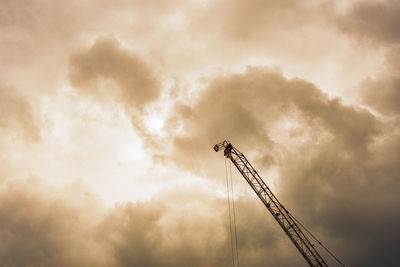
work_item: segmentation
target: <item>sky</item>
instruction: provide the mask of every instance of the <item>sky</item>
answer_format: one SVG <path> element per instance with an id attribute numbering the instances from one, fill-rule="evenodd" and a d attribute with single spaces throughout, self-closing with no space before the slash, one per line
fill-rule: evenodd
<path id="1" fill-rule="evenodd" d="M 161 0 L 157 1 L 129 0 L 104 1 L 0 0 L 0 266 L 177 266 L 232 266 L 225 175 L 225 161 L 222 153 L 215 153 L 212 147 L 223 140 L 229 140 L 244 153 L 285 207 L 310 230 L 348 266 L 399 266 L 400 181 L 400 2 L 393 0 L 308 0 L 304 1 L 254 0 Z M 233 170 L 239 258 L 242 266 L 307 266 L 306 262 L 237 171 Z M 320 252 L 331 266 L 336 263 Z"/>

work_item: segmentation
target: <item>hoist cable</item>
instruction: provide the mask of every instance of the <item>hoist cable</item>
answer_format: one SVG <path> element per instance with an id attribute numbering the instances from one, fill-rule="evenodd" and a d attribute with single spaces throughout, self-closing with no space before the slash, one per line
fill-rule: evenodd
<path id="1" fill-rule="evenodd" d="M 291 214 L 290 215 L 296 222 L 297 223 L 312 237 L 315 241 L 337 261 L 341 266 L 345 267 L 345 266 L 330 250 L 322 244 L 322 242 L 317 239 L 302 223 Z"/>
<path id="2" fill-rule="evenodd" d="M 230 238 L 231 244 L 232 262 L 232 266 L 235 267 L 234 249 L 232 231 L 232 221 L 230 199 L 229 181 L 228 176 L 227 166 L 226 161 L 226 157 L 225 160 L 225 169 L 226 179 L 227 189 L 227 193 L 229 216 L 229 222 Z"/>
<path id="3" fill-rule="evenodd" d="M 239 261 L 238 244 L 237 232 L 236 219 L 236 215 L 234 199 L 233 183 L 232 170 L 232 164 L 231 161 L 229 165 L 230 169 L 230 173 L 231 187 L 231 193 L 233 212 L 234 230 L 235 240 L 236 256 L 237 266 L 239 267 Z"/>

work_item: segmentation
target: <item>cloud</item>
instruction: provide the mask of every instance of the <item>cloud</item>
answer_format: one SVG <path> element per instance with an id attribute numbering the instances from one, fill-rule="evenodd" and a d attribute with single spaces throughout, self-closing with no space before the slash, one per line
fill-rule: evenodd
<path id="1" fill-rule="evenodd" d="M 1 185 L 0 202 L 0 237 L 3 241 L 0 247 L 0 260 L 2 266 L 110 266 L 103 247 L 98 242 L 95 237 L 91 215 L 95 214 L 90 200 L 82 201 L 76 206 L 76 197 L 83 198 L 77 193 L 67 194 L 72 198 L 63 198 L 54 193 L 54 189 L 50 190 L 33 179 L 23 182 L 4 183 Z"/>
<path id="2" fill-rule="evenodd" d="M 186 266 L 191 265 L 200 266 L 225 265 L 227 259 L 222 252 L 226 244 L 226 232 L 221 227 L 221 219 L 219 210 L 212 219 L 207 212 L 211 211 L 212 202 L 207 202 L 209 206 L 195 204 L 197 200 L 189 198 L 178 202 L 174 201 L 166 202 L 154 199 L 150 202 L 121 205 L 116 207 L 104 221 L 101 228 L 110 239 L 117 260 L 118 266 Z M 164 194 L 165 199 L 172 199 Z M 192 212 L 192 208 L 196 208 L 196 212 Z M 190 212 L 191 216 L 187 216 Z"/>
<path id="3" fill-rule="evenodd" d="M 192 169 L 206 170 L 211 152 L 211 147 L 216 143 L 226 139 L 230 140 L 237 146 L 245 150 L 255 150 L 262 154 L 267 166 L 279 162 L 284 151 L 291 148 L 279 143 L 279 136 L 272 136 L 272 131 L 281 127 L 281 131 L 298 131 L 301 138 L 311 139 L 315 142 L 319 142 L 325 138 L 341 147 L 348 147 L 350 152 L 361 156 L 367 152 L 367 145 L 379 130 L 378 121 L 367 111 L 344 105 L 337 99 L 331 99 L 312 84 L 300 79 L 286 79 L 282 74 L 275 70 L 267 68 L 248 68 L 244 74 L 233 74 L 220 77 L 211 82 L 209 86 L 201 92 L 196 103 L 190 106 L 177 104 L 176 113 L 169 123 L 173 125 L 181 123 L 183 131 L 174 138 L 174 150 L 171 157 L 180 165 Z M 283 120 L 289 120 L 289 126 L 284 129 L 280 125 Z"/>
<path id="4" fill-rule="evenodd" d="M 398 103 L 400 103 L 400 86 L 399 57 L 400 47 L 393 47 L 387 52 L 384 72 L 373 78 L 367 78 L 360 84 L 361 92 L 361 97 L 364 102 L 365 103 L 377 111 L 384 115 L 395 116 L 400 114 L 400 108 Z"/>
<path id="5" fill-rule="evenodd" d="M 160 98 L 162 92 L 160 82 L 158 78 L 148 64 L 137 55 L 121 47 L 115 39 L 110 37 L 106 38 L 98 39 L 90 49 L 75 53 L 70 57 L 69 76 L 71 84 L 83 94 L 95 99 L 103 103 L 113 103 L 122 104 L 127 114 L 129 115 L 133 125 L 138 133 L 145 141 L 145 145 L 152 147 L 157 146 L 144 123 L 143 118 L 146 114 L 146 107 Z"/>
<path id="6" fill-rule="evenodd" d="M 308 22 L 312 16 L 312 4 L 303 2 L 293 1 L 288 1 L 283 3 L 279 1 L 261 1 L 257 0 L 245 1 L 238 1 L 228 4 L 228 1 L 214 1 L 209 3 L 203 13 L 200 14 L 194 22 L 203 23 L 203 26 L 196 25 L 206 31 L 206 25 L 213 24 L 214 26 L 213 30 L 221 31 L 225 38 L 231 38 L 237 41 L 253 41 L 258 38 L 261 39 L 268 38 L 269 33 L 278 32 L 278 27 L 293 27 L 302 26 Z M 214 15 L 219 14 L 214 20 L 210 21 L 210 14 Z M 300 14 L 308 14 L 311 16 L 300 16 Z"/>
<path id="7" fill-rule="evenodd" d="M 216 163 L 210 160 L 215 154 L 212 147 L 215 143 L 227 139 L 252 158 L 260 168 L 278 167 L 279 178 L 279 195 L 286 207 L 319 233 L 326 244 L 333 244 L 333 248 L 344 261 L 355 266 L 373 266 L 376 262 L 371 257 L 371 251 L 375 251 L 381 257 L 386 257 L 389 267 L 394 258 L 393 254 L 387 253 L 394 247 L 393 226 L 397 224 L 399 216 L 390 217 L 382 213 L 380 223 L 389 230 L 383 233 L 378 223 L 371 218 L 371 210 L 383 210 L 387 207 L 398 209 L 395 189 L 397 185 L 396 178 L 398 153 L 382 144 L 389 140 L 397 147 L 398 137 L 392 132 L 387 132 L 390 127 L 397 129 L 395 125 L 390 126 L 362 108 L 343 104 L 338 98 L 331 98 L 311 83 L 298 78 L 288 79 L 275 69 L 250 67 L 242 74 L 227 74 L 214 79 L 189 102 L 176 102 L 174 110 L 166 125 L 172 144 L 172 150 L 157 155 L 167 162 L 173 161 L 181 168 L 213 178 L 220 174 Z M 114 260 L 122 266 L 149 264 L 155 266 L 181 266 L 203 261 L 205 266 L 228 261 L 229 254 L 224 257 L 204 255 L 203 251 L 215 251 L 218 256 L 227 244 L 226 232 L 211 248 L 206 234 L 220 232 L 205 222 L 208 215 L 197 217 L 195 222 L 181 216 L 190 212 L 178 206 L 169 206 L 156 200 L 150 202 L 122 205 L 113 210 L 99 227 L 103 229 L 105 243 L 112 248 Z M 262 264 L 266 252 L 278 248 L 287 252 L 291 244 L 280 245 L 277 235 L 258 239 L 257 227 L 258 223 L 252 224 L 258 215 L 268 217 L 265 210 L 247 213 L 241 210 L 249 220 L 238 225 L 243 237 L 241 242 L 244 262 L 251 262 L 254 267 Z M 126 109 L 136 108 L 135 101 L 122 98 L 124 80 L 103 70 L 94 69 L 96 74 L 83 75 L 82 81 L 71 72 L 71 81 L 79 89 L 101 99 L 103 87 L 91 87 L 91 83 L 99 85 L 97 79 L 113 79 L 118 89 L 104 91 L 104 95 L 109 95 L 122 102 Z M 292 259 L 284 260 L 276 255 L 274 264 L 293 265 Z M 142 111 L 146 104 L 158 99 L 156 94 L 137 108 Z M 369 233 L 379 233 L 376 244 L 367 238 Z M 173 236 L 168 235 L 180 231 L 183 235 Z M 262 248 L 255 253 L 259 241 Z M 378 201 L 368 196 L 379 196 Z M 203 226 L 198 226 L 197 221 L 204 222 Z M 215 203 L 207 202 L 210 207 L 214 207 Z M 185 257 L 177 258 L 181 251 Z M 221 218 L 214 224 L 221 225 Z M 371 223 L 363 223 L 366 217 Z M 387 178 L 381 175 L 387 172 Z M 71 60 L 73 69 L 75 63 Z"/>
<path id="8" fill-rule="evenodd" d="M 352 148 L 336 146 L 336 143 L 312 144 L 291 152 L 280 165 L 281 189 L 281 198 L 290 203 L 291 209 L 302 218 L 306 219 L 306 224 L 313 229 L 321 229 L 320 237 L 330 241 L 326 242 L 331 244 L 340 243 L 334 250 L 343 257 L 344 262 L 353 266 L 379 266 L 381 259 L 385 259 L 385 266 L 395 266 L 396 256 L 388 251 L 393 251 L 398 236 L 395 229 L 400 221 L 399 202 L 396 189 L 399 185 L 397 174 L 400 155 L 396 150 L 400 141 L 398 133 L 399 129 L 394 130 L 386 124 L 384 134 L 378 136 L 376 140 L 368 143 L 369 153 L 364 157 L 355 156 L 348 152 Z"/>
<path id="9" fill-rule="evenodd" d="M 16 133 L 17 136 L 22 136 L 32 141 L 38 141 L 40 138 L 40 131 L 36 123 L 32 108 L 28 102 L 18 91 L 13 88 L 8 87 L 0 84 L 0 127 L 7 130 L 12 133 Z"/>
<path id="10" fill-rule="evenodd" d="M 310 188 L 322 184 L 326 191 L 312 191 L 298 206 L 317 206 L 326 221 L 322 222 L 329 231 L 342 238 L 348 237 L 349 244 L 360 244 L 342 250 L 342 254 L 357 266 L 376 266 L 380 265 L 395 266 L 396 255 L 390 252 L 399 238 L 396 227 L 400 222 L 400 202 L 395 188 L 399 187 L 398 177 L 400 154 L 398 149 L 400 143 L 399 126 L 398 122 L 400 94 L 400 77 L 398 61 L 400 33 L 398 26 L 400 22 L 397 15 L 400 9 L 399 1 L 381 1 L 377 2 L 360 2 L 352 6 L 338 21 L 339 26 L 348 36 L 367 43 L 371 42 L 379 48 L 385 51 L 385 60 L 379 73 L 371 75 L 359 84 L 361 100 L 371 108 L 378 112 L 383 119 L 381 125 L 381 131 L 369 145 L 369 155 L 362 160 L 352 157 L 343 157 L 330 147 L 315 153 L 307 164 L 306 170 L 300 166 L 305 165 L 300 159 L 294 159 L 287 173 L 295 179 L 285 193 L 296 199 L 295 187 L 300 185 Z M 317 172 L 322 173 L 320 178 L 311 174 Z M 343 187 L 339 193 L 334 190 L 339 187 Z M 364 257 L 371 253 L 375 257 Z M 301 172 L 310 177 L 302 177 Z M 330 150 L 334 153 L 323 153 Z M 311 182 L 304 183 L 306 179 Z M 318 224 L 313 217 L 314 223 Z"/>
<path id="11" fill-rule="evenodd" d="M 202 91 L 193 105 L 177 105 L 175 116 L 170 123 L 182 125 L 182 132 L 174 137 L 174 149 L 169 158 L 185 169 L 202 173 L 208 177 L 216 176 L 217 163 L 212 162 L 212 145 L 221 140 L 228 139 L 251 159 L 258 170 L 264 170 L 269 167 L 277 167 L 279 175 L 279 197 L 287 208 L 318 233 L 322 240 L 331 245 L 344 262 L 356 266 L 376 266 L 381 258 L 386 258 L 385 265 L 394 266 L 396 254 L 388 252 L 394 249 L 397 236 L 393 234 L 400 220 L 400 215 L 394 210 L 399 210 L 400 203 L 397 198 L 399 154 L 397 148 L 400 142 L 398 123 L 387 123 L 380 120 L 369 112 L 356 106 L 345 105 L 338 99 L 328 97 L 312 84 L 300 79 L 287 79 L 278 72 L 267 68 L 248 68 L 244 74 L 229 74 L 215 79 Z M 370 236 L 375 235 L 372 243 Z M 393 210 L 388 216 L 387 210 Z"/>
<path id="12" fill-rule="evenodd" d="M 31 179 L 24 182 L 8 182 L 1 184 L 0 191 L 0 237 L 4 241 L 0 246 L 1 266 L 119 266 L 229 266 L 231 259 L 227 225 L 226 200 L 188 188 L 180 188 L 160 194 L 159 199 L 143 202 L 118 204 L 113 208 L 105 211 L 93 196 L 78 184 L 61 191 L 47 186 L 36 179 Z M 277 228 L 272 219 L 265 216 L 265 208 L 261 205 L 252 205 L 254 199 L 244 198 L 238 203 L 238 210 L 242 210 L 242 219 L 238 221 L 238 230 L 240 241 L 241 260 L 253 266 L 263 266 L 267 263 L 292 266 L 302 262 L 301 257 L 291 259 L 284 255 L 297 254 Z M 277 253 L 282 256 L 271 257 Z"/>
<path id="13" fill-rule="evenodd" d="M 364 91 L 362 92 L 362 96 L 365 103 L 372 107 L 381 113 L 391 115 L 400 113 L 400 108 L 398 104 L 400 103 L 400 77 L 396 76 L 393 76 L 389 74 L 374 80 L 372 79 L 368 79 L 363 82 L 361 86 L 363 87 Z"/>
<path id="14" fill-rule="evenodd" d="M 7 87 L 0 87 L 0 117 L 1 127 L 35 140 L 41 135 L 33 115 L 43 102 L 52 100 L 50 92 L 66 93 L 49 85 L 48 79 L 58 80 L 54 84 L 62 84 L 68 62 L 70 84 L 80 93 L 103 103 L 118 103 L 124 107 L 135 128 L 147 144 L 154 144 L 167 149 L 151 151 L 167 163 L 173 162 L 186 171 L 200 173 L 216 182 L 223 166 L 211 146 L 227 138 L 249 157 L 260 173 L 270 168 L 276 169 L 279 177 L 275 181 L 279 199 L 348 264 L 356 266 L 396 265 L 399 216 L 398 185 L 400 138 L 398 120 L 398 53 L 395 48 L 398 41 L 398 5 L 396 1 L 358 2 L 341 15 L 336 14 L 336 25 L 327 24 L 325 11 L 318 2 L 244 1 L 217 1 L 192 5 L 168 0 L 161 3 L 120 1 L 111 5 L 80 1 L 65 5 L 49 1 L 31 2 L 3 1 L 0 14 L 2 61 L 9 80 L 28 84 L 22 95 Z M 2 184 L 0 192 L 0 247 L 0 265 L 11 266 L 37 265 L 50 266 L 227 266 L 231 261 L 224 199 L 191 187 L 157 194 L 147 202 L 123 203 L 107 210 L 81 189 L 62 194 L 44 185 L 27 182 Z M 237 200 L 239 243 L 242 263 L 251 266 L 297 266 L 305 262 L 259 201 L 253 198 L 247 187 L 239 186 L 240 196 Z M 382 120 L 356 105 L 343 104 L 340 99 L 329 96 L 303 77 L 332 77 L 333 87 L 341 84 L 343 79 L 354 81 L 366 76 L 363 63 L 371 60 L 363 55 L 367 46 L 348 47 L 346 35 L 338 35 L 334 27 L 340 27 L 347 35 L 363 41 L 372 42 L 388 51 L 385 73 L 364 81 L 362 97 L 364 102 L 384 116 Z M 162 104 L 163 91 L 158 68 L 178 81 L 203 76 L 211 82 L 184 100 L 170 96 L 175 106 L 165 126 L 166 138 L 159 142 L 143 125 L 144 116 L 153 103 Z M 242 74 L 215 75 L 215 68 L 238 69 L 253 61 L 259 65 L 274 62 L 282 65 L 289 74 L 303 73 L 302 78 L 289 78 L 275 69 L 248 67 Z M 9 151 L 22 166 L 28 159 L 16 154 L 11 144 Z M 82 49 L 82 43 L 97 39 L 91 47 Z M 117 39 L 129 44 L 134 52 L 124 47 Z M 36 97 L 36 102 L 24 95 L 30 92 Z M 339 69 L 347 75 L 332 75 L 332 68 L 337 74 Z M 56 138 L 47 141 L 56 143 L 61 141 Z M 115 38 L 98 38 L 112 34 Z M 76 140 L 73 135 L 63 140 Z M 352 78 L 354 69 L 359 78 Z"/>
<path id="15" fill-rule="evenodd" d="M 98 98 L 104 100 L 110 97 L 113 97 L 124 103 L 128 109 L 132 108 L 142 110 L 148 103 L 157 99 L 160 94 L 160 88 L 157 80 L 150 68 L 144 61 L 137 56 L 121 48 L 115 40 L 110 38 L 97 40 L 90 50 L 74 54 L 70 60 L 70 79 L 73 86 Z M 103 87 L 101 82 L 111 81 L 115 83 L 115 87 L 106 83 Z"/>
<path id="16" fill-rule="evenodd" d="M 349 10 L 343 15 L 338 16 L 337 21 L 338 26 L 346 33 L 357 37 L 363 39 L 371 40 L 387 44 L 394 44 L 400 42 L 400 31 L 399 29 L 400 19 L 398 15 L 400 11 L 400 5 L 399 1 L 390 0 L 386 1 L 360 1 L 351 6 Z"/>
<path id="17" fill-rule="evenodd" d="M 382 114 L 391 116 L 399 114 L 400 88 L 400 80 L 399 63 L 400 19 L 397 14 L 400 12 L 400 3 L 397 1 L 379 1 L 377 2 L 365 1 L 363 2 L 358 2 L 350 7 L 344 14 L 337 16 L 336 22 L 339 28 L 343 30 L 350 37 L 366 42 L 374 42 L 381 49 L 385 49 L 385 61 L 383 62 L 382 71 L 376 75 L 371 75 L 371 77 L 364 79 L 360 85 L 361 91 L 360 95 L 365 104 L 366 104 Z"/>

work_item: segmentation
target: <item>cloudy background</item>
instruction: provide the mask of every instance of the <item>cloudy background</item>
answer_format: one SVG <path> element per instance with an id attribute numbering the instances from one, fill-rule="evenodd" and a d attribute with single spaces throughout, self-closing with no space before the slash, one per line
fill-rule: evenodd
<path id="1" fill-rule="evenodd" d="M 340 1 L 218 0 L 102 1 L 0 0 L 0 266 L 232 266 L 223 155 L 212 150 L 213 144 L 228 139 L 247 156 L 284 205 L 330 248 L 348 266 L 399 266 L 400 211 L 400 1 Z M 238 173 L 233 171 L 239 253 L 241 266 L 307 266 L 303 258 Z"/>

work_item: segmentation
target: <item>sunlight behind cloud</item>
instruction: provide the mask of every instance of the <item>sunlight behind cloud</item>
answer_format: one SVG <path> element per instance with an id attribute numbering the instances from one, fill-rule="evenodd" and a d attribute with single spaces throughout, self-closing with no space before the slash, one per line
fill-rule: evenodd
<path id="1" fill-rule="evenodd" d="M 398 1 L 320 0 L 314 1 L 246 0 L 78 1 L 2 1 L 0 7 L 0 206 L 0 266 L 51 266 L 64 267 L 91 266 L 109 267 L 144 266 L 205 267 L 230 265 L 226 176 L 232 168 L 241 264 L 254 267 L 269 266 L 300 266 L 305 263 L 293 246 L 238 171 L 223 155 L 212 150 L 216 143 L 228 140 L 245 155 L 280 201 L 337 252 L 348 266 L 397 266 L 399 212 L 400 112 L 399 31 L 400 5 Z"/>

